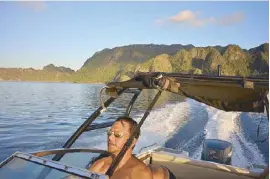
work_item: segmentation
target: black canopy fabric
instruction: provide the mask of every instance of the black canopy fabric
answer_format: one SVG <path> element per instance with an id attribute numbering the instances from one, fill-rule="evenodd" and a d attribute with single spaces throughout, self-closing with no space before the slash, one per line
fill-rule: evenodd
<path id="1" fill-rule="evenodd" d="M 178 73 L 160 73 L 157 72 L 153 73 L 139 73 L 133 78 L 127 81 L 121 82 L 112 82 L 107 84 L 109 93 L 118 89 L 127 88 L 150 89 L 155 89 L 164 90 L 181 95 L 185 96 L 206 104 L 213 107 L 226 111 L 258 112 L 264 112 L 264 107 L 266 96 L 269 90 L 269 78 L 242 77 L 218 76 L 191 75 L 187 75 Z"/>

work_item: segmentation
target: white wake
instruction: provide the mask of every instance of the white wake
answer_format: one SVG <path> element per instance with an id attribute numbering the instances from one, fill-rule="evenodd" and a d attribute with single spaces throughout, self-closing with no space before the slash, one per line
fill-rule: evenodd
<path id="1" fill-rule="evenodd" d="M 205 105 L 206 109 L 207 108 L 209 119 L 205 127 L 205 134 L 206 134 L 205 138 L 214 139 L 218 139 L 227 141 L 231 142 L 233 146 L 232 165 L 239 167 L 246 168 L 252 164 L 256 164 L 263 165 L 265 164 L 265 160 L 263 156 L 255 143 L 251 141 L 249 141 L 245 138 L 242 130 L 239 126 L 240 118 L 240 112 L 225 112 Z M 198 160 L 201 156 L 202 144 L 198 149 L 196 153 L 192 157 Z"/>
<path id="2" fill-rule="evenodd" d="M 141 148 L 148 146 L 155 143 L 160 146 L 164 146 L 165 142 L 181 127 L 185 125 L 191 117 L 195 118 L 200 116 L 190 116 L 191 114 L 196 115 L 196 112 L 191 113 L 192 107 L 192 105 L 196 105 L 195 109 L 201 108 L 201 109 L 205 108 L 208 114 L 208 121 L 204 127 L 203 125 L 205 138 L 211 138 L 225 140 L 231 142 L 233 146 L 232 165 L 239 167 L 246 168 L 252 164 L 265 165 L 265 158 L 261 153 L 257 146 L 253 141 L 249 141 L 245 138 L 242 130 L 239 126 L 239 118 L 241 113 L 233 112 L 225 112 L 206 105 L 195 102 L 192 100 L 186 100 L 188 101 L 175 104 L 167 104 L 162 108 L 153 110 L 147 118 L 143 125 L 141 129 L 141 135 L 135 148 L 133 153 L 138 153 Z M 99 136 L 99 143 L 94 146 L 102 149 L 106 148 L 106 136 L 102 134 L 103 141 Z M 198 144 L 199 146 L 192 156 L 189 157 L 196 159 L 200 159 L 201 155 L 202 148 L 202 144 Z M 143 113 L 132 116 L 137 122 L 143 117 Z M 193 138 L 197 138 L 199 136 L 194 136 L 191 140 L 182 145 L 192 145 Z"/>

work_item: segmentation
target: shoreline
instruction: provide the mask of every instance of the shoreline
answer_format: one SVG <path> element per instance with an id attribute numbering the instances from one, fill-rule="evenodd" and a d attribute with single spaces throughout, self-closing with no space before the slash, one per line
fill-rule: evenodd
<path id="1" fill-rule="evenodd" d="M 86 82 L 79 82 L 63 81 L 32 81 L 28 80 L 30 81 L 26 80 L 4 80 L 0 79 L 0 83 L 3 82 L 26 82 L 41 83 L 63 83 L 78 84 L 91 84 L 100 85 L 104 85 L 107 83 L 102 83 Z"/>

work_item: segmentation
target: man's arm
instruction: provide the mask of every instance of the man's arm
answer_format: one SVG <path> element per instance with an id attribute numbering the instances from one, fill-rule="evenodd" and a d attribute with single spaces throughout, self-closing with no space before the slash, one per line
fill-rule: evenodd
<path id="1" fill-rule="evenodd" d="M 98 160 L 92 164 L 88 170 L 92 171 L 90 172 L 100 173 L 104 174 L 102 170 L 102 169 L 104 165 L 104 159 L 99 159 L 101 160 Z"/>
<path id="2" fill-rule="evenodd" d="M 150 169 L 152 173 L 154 179 L 169 179 L 169 175 L 167 170 L 163 167 L 159 165 L 149 164 L 148 166 Z"/>
<path id="3" fill-rule="evenodd" d="M 148 167 L 144 166 L 141 166 L 134 168 L 130 174 L 130 177 L 128 178 L 133 179 L 153 179 L 151 170 Z"/>

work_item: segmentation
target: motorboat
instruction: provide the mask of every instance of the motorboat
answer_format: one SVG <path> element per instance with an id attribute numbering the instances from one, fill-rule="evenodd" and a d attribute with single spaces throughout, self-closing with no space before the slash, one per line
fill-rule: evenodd
<path id="1" fill-rule="evenodd" d="M 110 178 L 125 153 L 131 144 L 137 131 L 141 128 L 163 91 L 165 91 L 186 97 L 224 111 L 252 112 L 259 113 L 266 113 L 269 121 L 269 104 L 268 100 L 269 84 L 269 77 L 255 77 L 223 76 L 219 75 L 215 76 L 183 74 L 179 73 L 147 72 L 140 72 L 129 80 L 121 82 L 110 82 L 104 85 L 99 94 L 100 102 L 100 106 L 81 125 L 70 137 L 61 148 L 41 151 L 34 151 L 30 153 L 20 152 L 16 152 L 0 163 L 0 179 L 15 179 L 19 178 L 28 179 L 49 179 L 76 178 L 101 179 Z M 187 152 L 179 151 L 159 146 L 155 146 L 151 148 L 147 147 L 134 154 L 139 159 L 148 165 L 152 164 L 164 166 L 170 170 L 175 175 L 177 179 L 192 179 L 196 178 L 209 179 L 213 178 L 226 179 L 250 179 L 258 178 L 263 170 L 252 170 L 231 165 L 232 152 L 232 143 L 218 139 L 204 139 L 203 146 L 200 159 L 194 159 L 190 158 Z M 135 102 L 143 90 L 148 90 L 150 89 L 156 91 L 156 94 L 145 111 L 136 128 L 118 155 L 114 156 L 105 149 L 89 148 L 73 148 L 72 146 L 81 135 L 86 132 L 111 127 L 114 121 L 99 123 L 94 123 L 101 114 L 106 112 L 110 105 L 122 95 L 127 94 L 132 97 L 126 107 L 125 113 L 118 116 L 130 116 L 132 110 Z M 112 156 L 113 161 L 106 174 L 95 173 L 88 170 L 96 156 Z M 108 100 L 103 100 L 104 95 L 108 96 Z"/>

